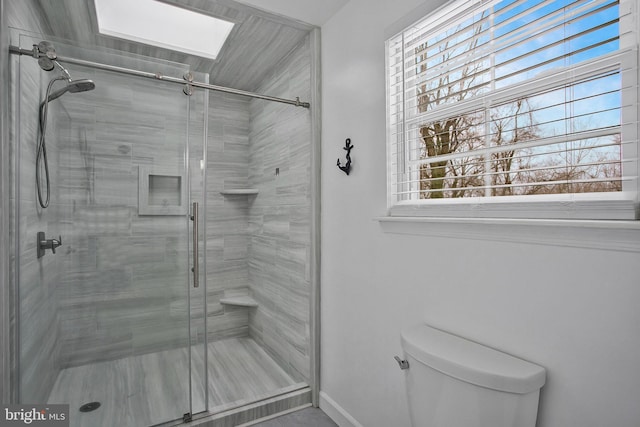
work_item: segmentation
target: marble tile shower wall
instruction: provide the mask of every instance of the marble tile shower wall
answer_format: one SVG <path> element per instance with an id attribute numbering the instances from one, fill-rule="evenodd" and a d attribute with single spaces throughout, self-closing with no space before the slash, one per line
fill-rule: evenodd
<path id="1" fill-rule="evenodd" d="M 246 196 L 243 201 L 233 197 L 229 198 L 219 194 L 226 188 L 246 188 L 248 180 L 247 166 L 248 162 L 249 104 L 246 98 L 234 95 L 196 90 L 191 98 L 192 106 L 190 117 L 190 136 L 193 142 L 190 147 L 191 185 L 192 201 L 199 201 L 203 199 L 204 183 L 200 161 L 204 158 L 202 154 L 202 143 L 204 113 L 199 106 L 204 104 L 203 96 L 208 97 L 207 122 L 207 165 L 205 202 L 206 212 L 201 208 L 200 228 L 201 232 L 200 249 L 200 277 L 207 277 L 207 305 L 205 318 L 203 287 L 190 289 L 191 313 L 191 344 L 200 344 L 204 342 L 204 319 L 207 318 L 208 342 L 227 338 L 244 337 L 248 335 L 248 310 L 221 305 L 220 299 L 226 296 L 248 292 L 247 254 L 248 238 L 248 220 Z M 204 247 L 205 240 L 207 249 L 205 254 Z M 203 77 L 195 79 L 203 82 Z"/>
<path id="2" fill-rule="evenodd" d="M 35 182 L 35 163 L 38 132 L 38 111 L 41 95 L 48 82 L 48 77 L 40 69 L 35 61 L 22 60 L 19 67 L 14 67 L 14 76 L 20 75 L 19 90 L 11 92 L 20 98 L 19 104 L 14 101 L 12 105 L 19 105 L 19 115 L 12 114 L 13 123 L 12 140 L 20 142 L 14 154 L 19 158 L 18 171 L 20 197 L 13 199 L 13 203 L 19 203 L 18 220 L 14 219 L 18 233 L 16 237 L 19 241 L 18 266 L 18 275 L 12 278 L 19 280 L 20 364 L 20 393 L 22 401 L 35 403 L 44 402 L 60 370 L 60 315 L 58 293 L 65 255 L 55 257 L 48 254 L 44 258 L 37 259 L 36 233 L 43 230 L 48 238 L 64 233 L 60 223 L 66 209 L 58 203 L 60 191 L 55 186 L 51 186 L 51 201 L 48 209 L 41 209 L 37 204 Z M 49 139 L 47 143 L 51 182 L 57 182 L 60 178 L 60 165 L 62 161 L 58 146 L 65 137 L 63 123 L 68 120 L 63 110 L 54 108 L 49 111 L 51 120 L 47 132 Z"/>
<path id="3" fill-rule="evenodd" d="M 203 152 L 204 148 L 205 127 L 207 118 L 206 113 L 207 94 L 203 91 L 196 90 L 189 98 L 190 111 L 189 118 L 189 162 L 190 184 L 190 203 L 198 202 L 200 211 L 199 224 L 199 229 L 204 230 L 206 219 L 203 214 L 204 188 L 204 172 L 202 161 L 205 157 Z M 190 344 L 203 343 L 203 333 L 206 316 L 204 308 L 204 286 L 193 288 L 193 276 L 191 276 L 188 285 L 189 302 L 190 306 L 186 306 L 187 300 L 185 299 L 182 309 L 190 314 Z M 203 277 L 205 261 L 203 242 L 200 238 L 199 253 L 199 277 Z M 195 80 L 200 81 L 205 80 L 199 75 L 195 75 Z M 191 377 L 198 382 L 197 372 Z M 188 208 L 192 214 L 192 204 Z"/>
<path id="4" fill-rule="evenodd" d="M 311 124 L 309 110 L 265 101 L 253 100 L 251 106 L 249 185 L 259 190 L 259 194 L 249 206 L 249 280 L 251 292 L 260 306 L 250 313 L 250 335 L 265 348 L 294 379 L 310 382 L 310 372 L 311 224 Z M 268 75 L 257 92 L 283 97 L 299 96 L 303 100 L 310 99 L 311 58 L 309 52 L 309 38 Z"/>
<path id="5" fill-rule="evenodd" d="M 60 207 L 56 202 L 57 190 L 52 188 L 52 202 L 49 208 L 44 212 L 36 206 L 35 183 L 35 159 L 38 124 L 37 112 L 40 100 L 49 78 L 40 69 L 35 61 L 23 60 L 11 56 L 10 86 L 11 108 L 9 112 L 10 133 L 9 139 L 12 171 L 10 229 L 15 231 L 11 236 L 11 259 L 10 282 L 21 281 L 21 289 L 17 289 L 20 305 L 18 312 L 21 331 L 19 363 L 20 399 L 25 402 L 41 403 L 45 401 L 60 370 L 59 356 L 61 345 L 59 330 L 59 310 L 57 291 L 61 269 L 61 257 L 56 258 L 48 256 L 38 260 L 36 254 L 36 233 L 40 230 L 52 235 L 59 231 Z M 38 32 L 47 32 L 48 25 L 38 6 L 31 0 L 5 2 L 7 25 L 13 28 L 22 28 Z M 57 142 L 52 142 L 49 157 L 53 181 L 58 179 L 59 156 L 55 154 Z M 61 128 L 53 124 L 48 131 L 55 141 L 62 140 Z M 50 111 L 55 123 L 60 123 L 65 119 L 63 110 Z M 18 45 L 19 41 L 11 32 L 10 43 Z M 19 253 L 15 253 L 16 239 L 20 242 Z M 16 193 L 15 179 L 19 184 L 20 198 Z M 16 218 L 18 200 L 20 217 Z M 20 264 L 13 263 L 17 258 Z"/>
<path id="6" fill-rule="evenodd" d="M 248 278 L 247 261 L 249 237 L 248 238 L 249 201 L 247 196 L 225 196 L 219 193 L 226 189 L 248 188 L 249 182 L 248 166 L 249 162 L 249 137 L 250 121 L 249 106 L 250 102 L 247 98 L 229 94 L 210 92 L 209 99 L 207 169 L 207 250 L 208 324 L 209 340 L 246 336 L 249 332 L 249 318 L 248 309 L 220 305 L 220 298 L 248 292 Z"/>
<path id="7" fill-rule="evenodd" d="M 187 345 L 187 241 L 188 225 L 186 216 L 147 216 L 138 214 L 138 183 L 140 166 L 184 173 L 184 150 L 187 125 L 187 98 L 175 87 L 107 73 L 83 69 L 72 71 L 72 75 L 92 79 L 97 83 L 94 91 L 60 98 L 71 117 L 68 145 L 61 150 L 69 153 L 61 167 L 68 171 L 59 183 L 62 203 L 70 209 L 68 218 L 69 235 L 63 237 L 66 241 L 65 252 L 69 254 L 60 285 L 59 296 L 62 346 L 61 363 L 64 367 L 120 358 Z"/>

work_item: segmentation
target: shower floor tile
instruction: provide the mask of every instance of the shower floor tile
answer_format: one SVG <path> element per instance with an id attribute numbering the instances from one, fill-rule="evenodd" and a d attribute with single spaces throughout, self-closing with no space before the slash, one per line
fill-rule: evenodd
<path id="1" fill-rule="evenodd" d="M 60 372 L 47 403 L 70 403 L 70 426 L 78 427 L 148 426 L 179 418 L 190 411 L 189 403 L 188 350 L 182 348 L 64 369 Z M 276 391 L 289 391 L 307 385 L 302 383 L 297 383 L 269 357 L 265 351 L 249 338 L 234 338 L 208 343 L 209 404 L 209 412 L 217 412 L 268 397 Z M 192 378 L 193 412 L 204 411 L 204 384 L 199 372 L 204 372 L 204 346 L 193 346 L 192 351 L 193 373 Z M 78 412 L 81 405 L 95 401 L 102 403 L 99 408 L 90 412 Z"/>

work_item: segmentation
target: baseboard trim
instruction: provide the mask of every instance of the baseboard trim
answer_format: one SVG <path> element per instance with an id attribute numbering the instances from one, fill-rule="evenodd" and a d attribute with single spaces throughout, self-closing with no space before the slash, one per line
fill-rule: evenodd
<path id="1" fill-rule="evenodd" d="M 339 427 L 364 427 L 345 410 L 332 399 L 324 392 L 320 391 L 319 397 L 320 397 L 319 401 L 320 407 Z"/>

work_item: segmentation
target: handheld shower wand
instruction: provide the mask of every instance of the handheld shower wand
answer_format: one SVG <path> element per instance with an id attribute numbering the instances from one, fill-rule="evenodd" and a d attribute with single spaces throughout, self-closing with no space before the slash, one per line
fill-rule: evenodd
<path id="1" fill-rule="evenodd" d="M 49 82 L 44 99 L 40 105 L 39 114 L 39 124 L 40 132 L 37 146 L 36 165 L 36 182 L 38 202 L 42 208 L 48 208 L 50 201 L 50 179 L 45 137 L 46 133 L 48 110 L 48 106 L 49 102 L 63 95 L 67 92 L 75 93 L 92 90 L 96 87 L 93 81 L 86 79 L 73 80 L 69 72 L 57 60 L 57 56 L 51 43 L 44 41 L 34 46 L 34 56 L 39 57 L 38 62 L 41 68 L 46 71 L 51 71 L 57 67 L 62 71 L 63 75 L 55 77 Z M 67 85 L 63 88 L 51 93 L 53 84 L 59 80 L 66 80 Z M 46 188 L 46 193 L 43 197 L 43 195 L 40 169 L 44 169 L 45 174 L 44 181 Z M 39 56 L 42 54 L 46 56 Z"/>

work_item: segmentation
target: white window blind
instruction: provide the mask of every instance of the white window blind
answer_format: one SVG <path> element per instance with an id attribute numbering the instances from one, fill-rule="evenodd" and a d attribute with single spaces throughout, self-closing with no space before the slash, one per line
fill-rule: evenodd
<path id="1" fill-rule="evenodd" d="M 465 212 L 464 204 L 487 205 L 495 205 L 489 211 L 511 206 L 508 215 L 528 215 L 553 203 L 574 203 L 581 211 L 576 217 L 634 218 L 638 195 L 638 94 L 637 21 L 635 0 L 539 0 L 459 1 L 451 3 L 387 41 L 388 141 L 389 187 L 391 214 L 438 214 L 444 210 L 452 214 Z M 552 213 L 539 216 L 566 216 L 551 208 Z M 599 213 L 588 213 L 589 206 L 599 206 Z"/>

